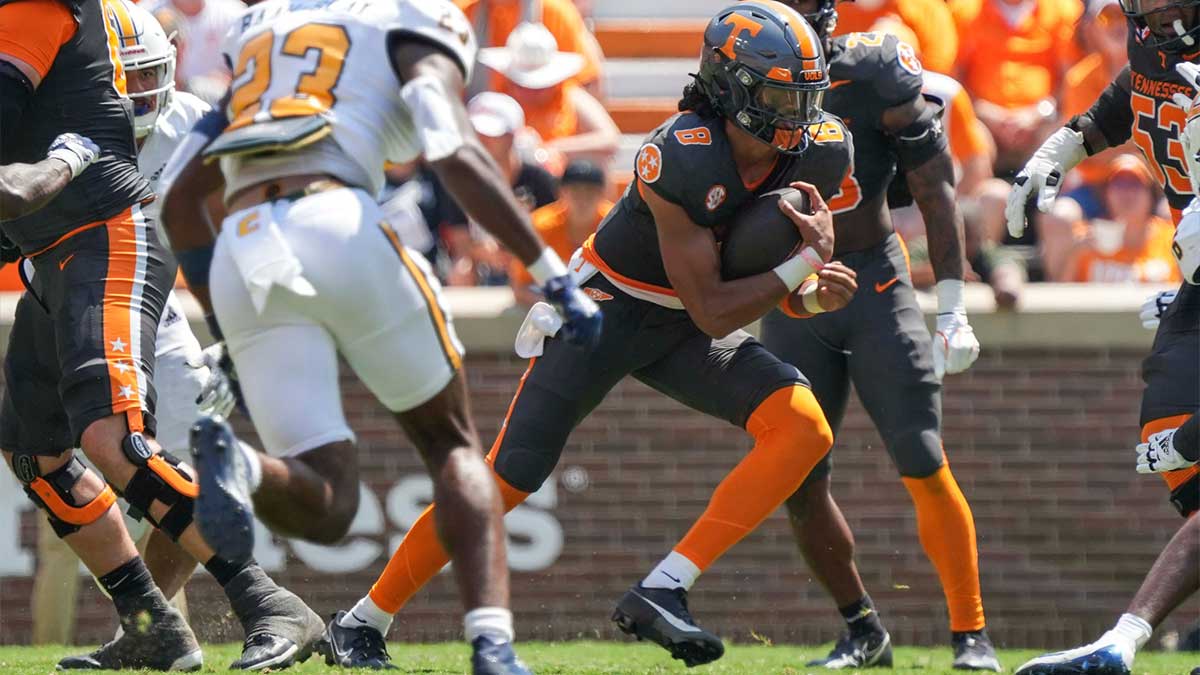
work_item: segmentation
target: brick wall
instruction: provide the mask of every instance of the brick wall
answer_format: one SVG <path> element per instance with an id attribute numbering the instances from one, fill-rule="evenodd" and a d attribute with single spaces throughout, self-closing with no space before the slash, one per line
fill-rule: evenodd
<path id="1" fill-rule="evenodd" d="M 952 378 L 945 399 L 945 443 L 953 469 L 973 507 L 979 534 L 984 596 L 993 636 L 1004 646 L 1056 647 L 1094 638 L 1116 619 L 1159 550 L 1182 521 L 1168 505 L 1159 479 L 1134 474 L 1132 449 L 1137 437 L 1140 349 L 1070 351 L 989 349 L 968 375 Z M 572 438 L 556 476 L 556 507 L 542 510 L 562 524 L 562 555 L 545 571 L 515 574 L 512 590 L 522 638 L 618 637 L 608 620 L 614 600 L 676 542 L 704 506 L 711 488 L 750 445 L 743 432 L 687 410 L 631 380 L 619 386 Z M 835 490 L 857 536 L 859 566 L 889 628 L 900 643 L 937 643 L 947 638 L 945 611 L 936 577 L 920 550 L 909 500 L 864 412 L 853 406 L 836 447 Z M 810 642 L 834 639 L 840 625 L 821 588 L 812 581 L 795 549 L 784 517 L 778 513 L 716 565 L 697 585 L 691 605 L 705 625 L 726 636 L 747 640 L 751 631 L 778 641 Z M 389 416 L 347 375 L 347 410 L 363 444 L 362 471 L 381 502 L 382 535 L 354 535 L 358 543 L 386 549 L 398 533 L 393 487 L 400 476 L 420 474 L 418 462 Z M 288 565 L 275 577 L 304 596 L 322 615 L 349 604 L 367 590 L 386 559 L 386 552 L 360 572 L 313 573 L 289 550 Z M 474 410 L 485 444 L 492 440 L 524 364 L 511 357 L 482 355 L 468 359 Z M 404 640 L 441 640 L 458 635 L 460 613 L 449 575 L 442 575 L 400 615 L 391 637 Z M 189 588 L 194 623 L 205 639 L 237 639 L 216 585 L 201 573 Z M 27 642 L 29 578 L 0 579 L 0 643 Z M 113 615 L 86 579 L 79 606 L 78 640 L 94 643 L 112 634 Z M 1200 614 L 1195 598 L 1174 616 L 1168 628 L 1179 629 Z M 23 540 L 32 549 L 34 515 L 25 513 Z"/>

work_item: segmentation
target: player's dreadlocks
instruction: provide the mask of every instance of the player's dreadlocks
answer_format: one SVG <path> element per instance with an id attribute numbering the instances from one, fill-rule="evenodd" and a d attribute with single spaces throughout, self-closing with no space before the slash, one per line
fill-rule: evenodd
<path id="1" fill-rule="evenodd" d="M 691 111 L 701 118 L 708 119 L 720 117 L 720 113 L 713 106 L 710 98 L 705 92 L 702 84 L 693 76 L 693 81 L 686 85 L 683 90 L 682 96 L 678 103 L 677 107 L 680 112 Z"/>

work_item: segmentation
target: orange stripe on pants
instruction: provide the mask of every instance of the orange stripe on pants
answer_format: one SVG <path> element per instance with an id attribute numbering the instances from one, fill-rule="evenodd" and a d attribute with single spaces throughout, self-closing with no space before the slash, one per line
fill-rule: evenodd
<path id="1" fill-rule="evenodd" d="M 145 429 L 142 415 L 143 403 L 139 380 L 142 354 L 133 352 L 140 345 L 141 297 L 145 285 L 146 255 L 144 242 L 139 252 L 138 229 L 146 226 L 137 206 L 133 206 L 105 223 L 108 241 L 108 262 L 104 279 L 105 285 L 102 303 L 102 318 L 105 359 L 110 383 L 111 406 L 113 414 L 125 412 L 130 431 L 135 432 Z M 139 334 L 135 340 L 134 330 Z"/>

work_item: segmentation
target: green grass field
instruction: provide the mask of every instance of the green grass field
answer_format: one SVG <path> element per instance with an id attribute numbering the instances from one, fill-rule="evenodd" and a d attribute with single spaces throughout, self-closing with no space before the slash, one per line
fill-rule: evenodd
<path id="1" fill-rule="evenodd" d="M 716 663 L 688 671 L 680 662 L 674 662 L 659 648 L 644 644 L 593 642 L 568 642 L 564 643 L 522 643 L 519 650 L 524 660 L 540 675 L 675 673 L 760 675 L 773 674 L 799 675 L 826 672 L 804 667 L 805 661 L 824 654 L 829 646 L 806 647 L 753 645 L 730 646 L 724 658 Z M 469 653 L 466 645 L 446 643 L 426 645 L 394 644 L 389 647 L 394 660 L 402 673 L 446 674 L 467 672 Z M 53 672 L 57 658 L 75 651 L 60 647 L 2 647 L 0 651 L 0 673 L 7 675 L 43 675 Z M 896 667 L 891 671 L 869 671 L 899 675 L 931 675 L 959 673 L 950 669 L 949 649 L 901 648 L 896 651 Z M 1134 671 L 1138 675 L 1187 675 L 1200 661 L 1196 655 L 1149 652 L 1139 655 Z M 205 673 L 226 672 L 226 665 L 239 654 L 239 645 L 205 646 Z M 1001 662 L 1009 672 L 1037 653 L 1029 650 L 1005 650 L 1000 653 Z M 317 656 L 288 673 L 316 673 L 331 672 Z"/>

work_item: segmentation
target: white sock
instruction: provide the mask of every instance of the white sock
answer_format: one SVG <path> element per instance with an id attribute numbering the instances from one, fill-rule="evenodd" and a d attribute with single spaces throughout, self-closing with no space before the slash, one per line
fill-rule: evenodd
<path id="1" fill-rule="evenodd" d="M 682 588 L 688 591 L 701 573 L 700 569 L 689 559 L 680 553 L 672 551 L 643 579 L 642 586 L 649 588 L 663 588 L 667 589 Z"/>
<path id="2" fill-rule="evenodd" d="M 480 607 L 467 612 L 464 616 L 464 630 L 467 642 L 471 643 L 480 636 L 486 636 L 500 642 L 512 642 L 515 637 L 512 614 L 510 610 L 500 607 Z"/>
<path id="3" fill-rule="evenodd" d="M 1100 641 L 1115 644 L 1121 650 L 1126 666 L 1132 667 L 1137 650 L 1147 643 L 1154 629 L 1144 619 L 1129 613 L 1125 613 L 1120 618 L 1116 625 L 1103 636 Z"/>
<path id="4" fill-rule="evenodd" d="M 339 620 L 339 625 L 349 628 L 364 626 L 369 626 L 379 631 L 381 635 L 386 636 L 393 619 L 392 615 L 377 606 L 369 596 L 365 596 L 356 603 L 354 607 Z"/>
<path id="5" fill-rule="evenodd" d="M 239 440 L 238 445 L 246 461 L 249 472 L 250 493 L 254 494 L 262 483 L 262 472 L 261 461 L 256 451 L 252 448 Z"/>

